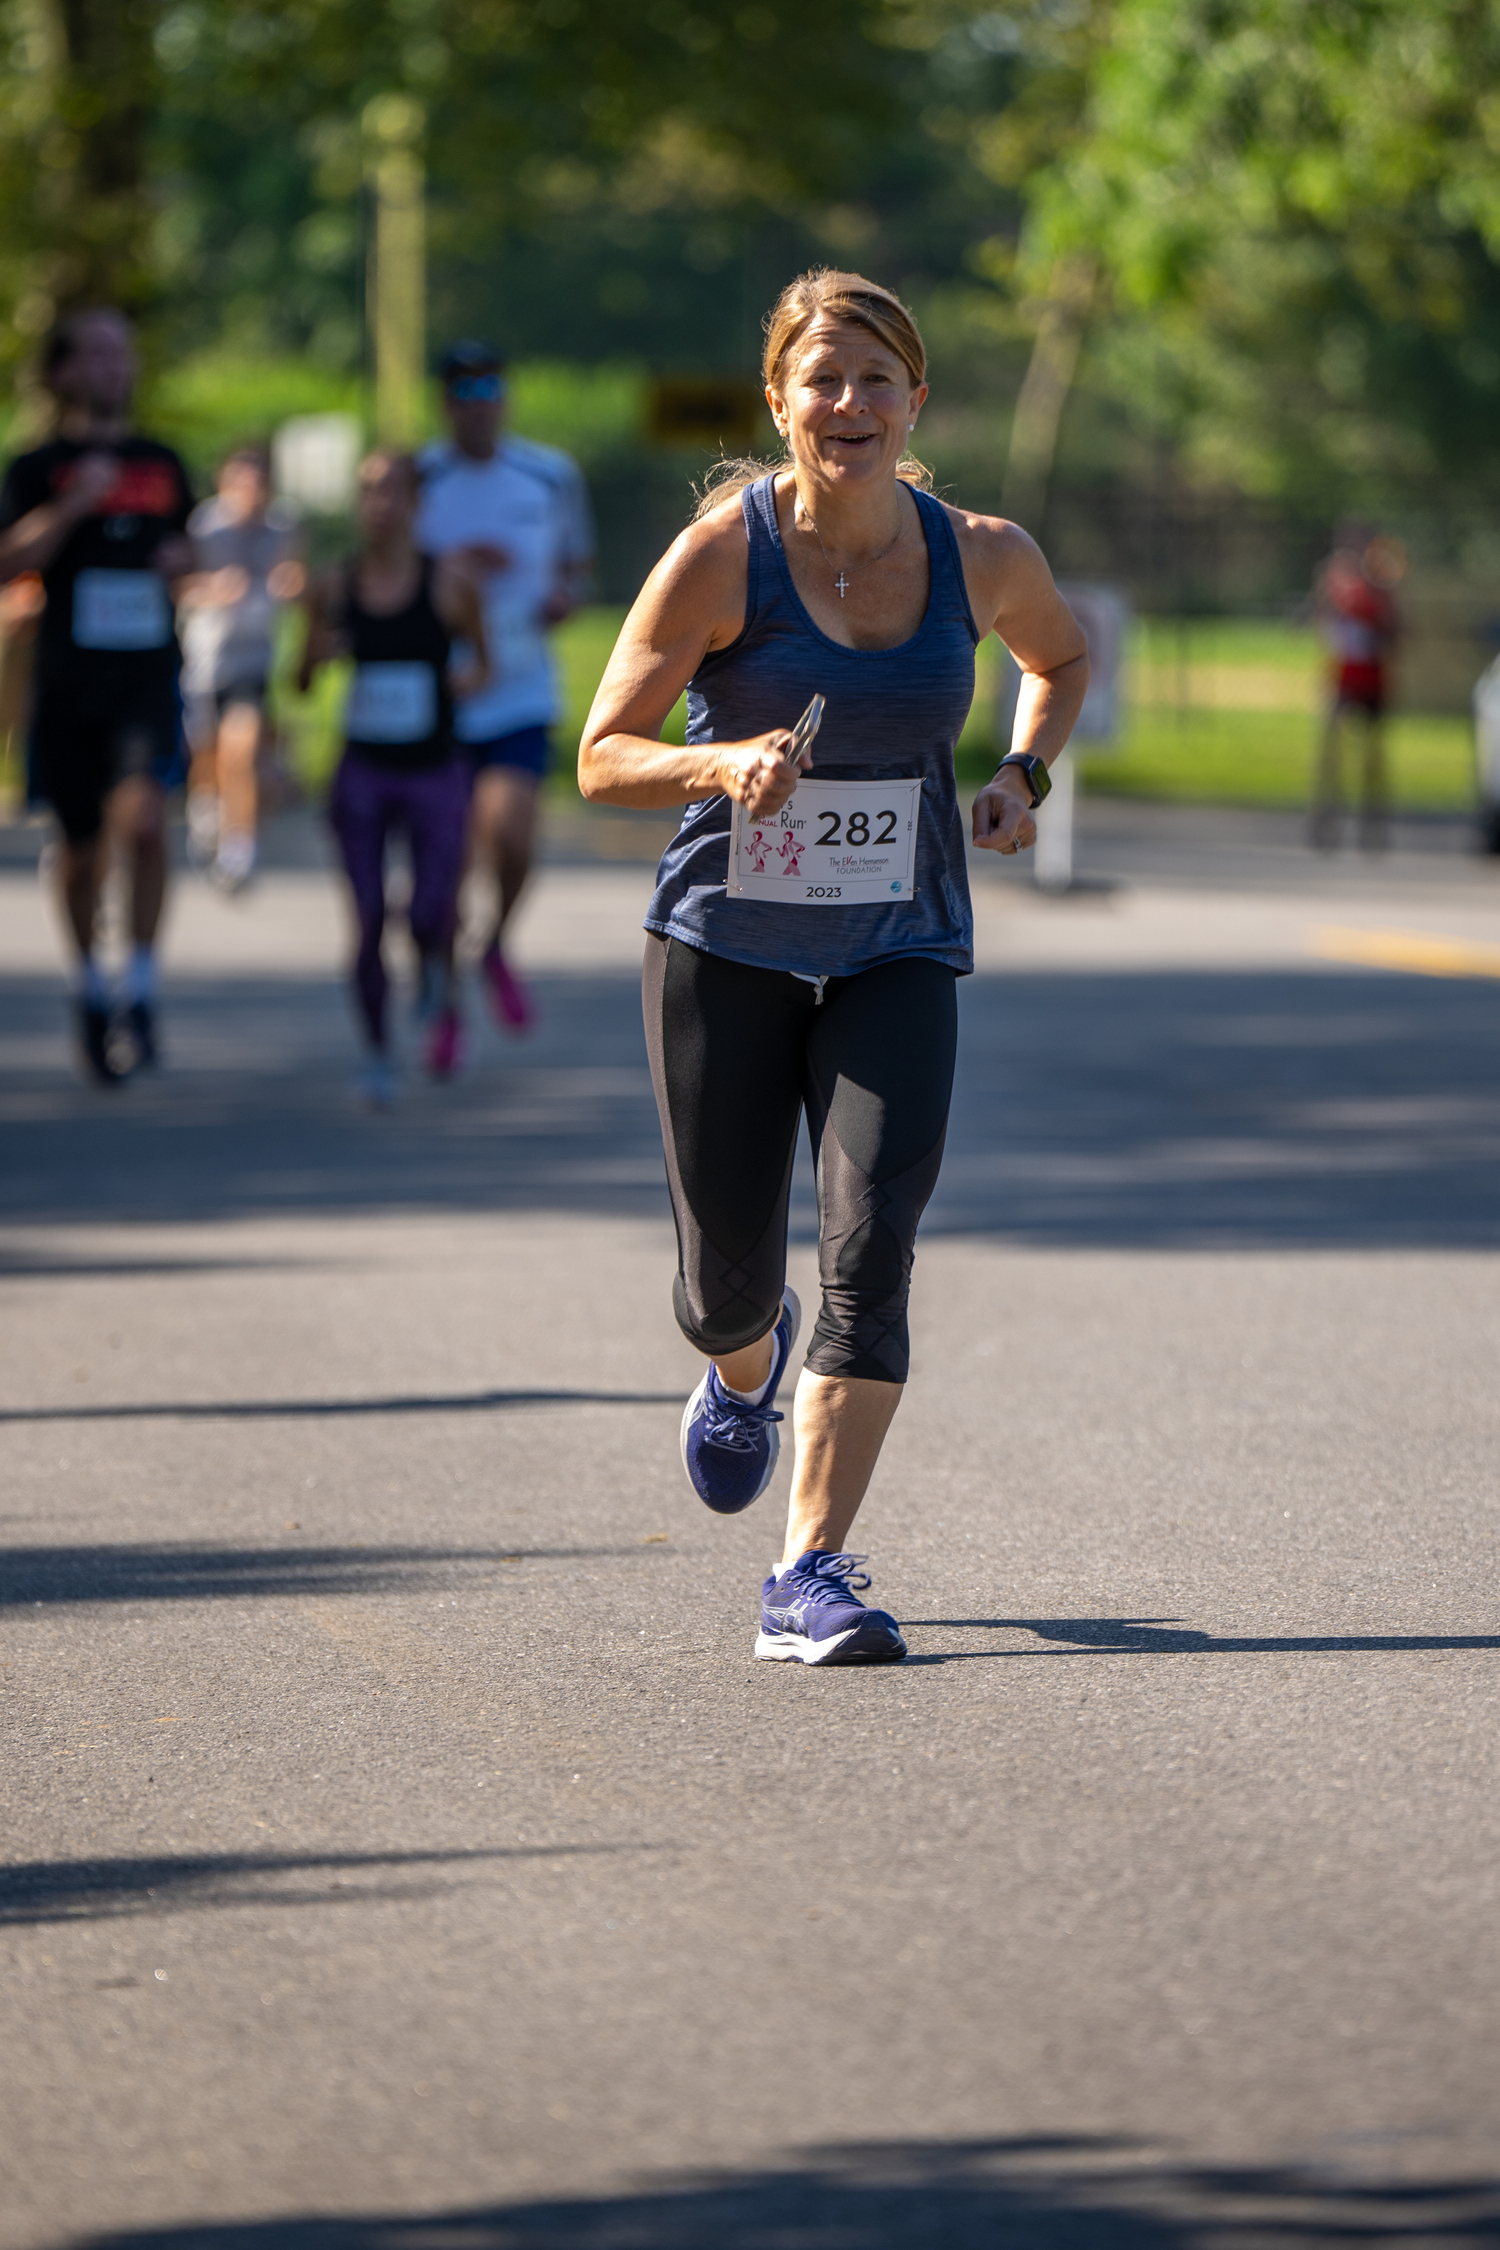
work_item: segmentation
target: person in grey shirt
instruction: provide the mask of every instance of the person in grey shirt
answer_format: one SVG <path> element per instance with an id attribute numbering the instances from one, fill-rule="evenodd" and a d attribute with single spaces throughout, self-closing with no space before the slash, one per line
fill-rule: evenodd
<path id="1" fill-rule="evenodd" d="M 224 891 L 237 891 L 248 881 L 254 869 L 258 804 L 257 768 L 267 737 L 266 705 L 278 605 L 301 596 L 305 580 L 297 519 L 271 499 L 270 456 L 262 445 L 238 446 L 219 466 L 215 496 L 196 508 L 189 522 L 198 568 L 181 593 L 182 686 L 192 759 L 188 788 L 189 853 Z"/>

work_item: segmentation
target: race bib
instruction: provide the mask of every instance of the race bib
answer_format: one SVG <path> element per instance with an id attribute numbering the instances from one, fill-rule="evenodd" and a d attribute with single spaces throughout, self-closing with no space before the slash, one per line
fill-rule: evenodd
<path id="1" fill-rule="evenodd" d="M 907 903 L 914 894 L 914 862 L 921 778 L 841 782 L 804 779 L 778 813 L 758 821 L 736 803 L 732 821 L 728 895 L 791 905 L 821 906 Z"/>
<path id="2" fill-rule="evenodd" d="M 73 642 L 78 648 L 109 651 L 142 650 L 164 647 L 170 642 L 172 627 L 171 611 L 165 582 L 155 571 L 134 571 L 88 568 L 78 572 L 73 589 Z"/>
<path id="3" fill-rule="evenodd" d="M 356 668 L 345 713 L 344 728 L 349 738 L 375 743 L 396 744 L 420 742 L 435 734 L 438 718 L 438 684 L 434 666 L 424 660 L 363 663 Z"/>

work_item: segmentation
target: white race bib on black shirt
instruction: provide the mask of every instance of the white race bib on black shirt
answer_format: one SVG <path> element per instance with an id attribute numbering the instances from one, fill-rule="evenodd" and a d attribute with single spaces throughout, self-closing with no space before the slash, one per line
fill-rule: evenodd
<path id="1" fill-rule="evenodd" d="M 139 651 L 166 647 L 172 636 L 172 616 L 165 582 L 156 571 L 88 568 L 78 571 L 73 588 L 72 638 L 77 648 L 100 651 Z"/>
<path id="2" fill-rule="evenodd" d="M 352 740 L 393 745 L 423 742 L 436 732 L 439 713 L 438 680 L 432 663 L 419 660 L 365 662 L 356 668 L 344 719 L 345 734 Z"/>

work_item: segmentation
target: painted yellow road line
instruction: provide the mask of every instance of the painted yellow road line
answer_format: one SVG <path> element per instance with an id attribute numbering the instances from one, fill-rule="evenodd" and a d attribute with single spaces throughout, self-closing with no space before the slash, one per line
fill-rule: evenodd
<path id="1" fill-rule="evenodd" d="M 1412 931 L 1320 926 L 1309 932 L 1309 949 L 1319 957 L 1435 977 L 1500 979 L 1500 945 L 1455 940 Z"/>

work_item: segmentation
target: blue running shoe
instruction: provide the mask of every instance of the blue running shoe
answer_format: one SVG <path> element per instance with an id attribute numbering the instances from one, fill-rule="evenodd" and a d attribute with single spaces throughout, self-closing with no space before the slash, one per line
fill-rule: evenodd
<path id="1" fill-rule="evenodd" d="M 854 1591 L 868 1588 L 872 1580 L 862 1568 L 867 1556 L 811 1550 L 785 1571 L 765 1580 L 762 1593 L 762 1626 L 754 1647 L 755 1658 L 798 1661 L 809 1665 L 900 1661 L 908 1652 L 896 1619 L 884 1611 L 867 1609 Z"/>
<path id="2" fill-rule="evenodd" d="M 727 1393 L 712 1363 L 684 1409 L 680 1437 L 683 1465 L 696 1494 L 715 1512 L 732 1515 L 748 1507 L 762 1494 L 771 1480 L 779 1454 L 779 1423 L 784 1419 L 773 1403 L 800 1326 L 800 1302 L 789 1287 L 783 1293 L 783 1311 L 775 1329 L 770 1380 L 760 1403 L 752 1406 Z"/>

